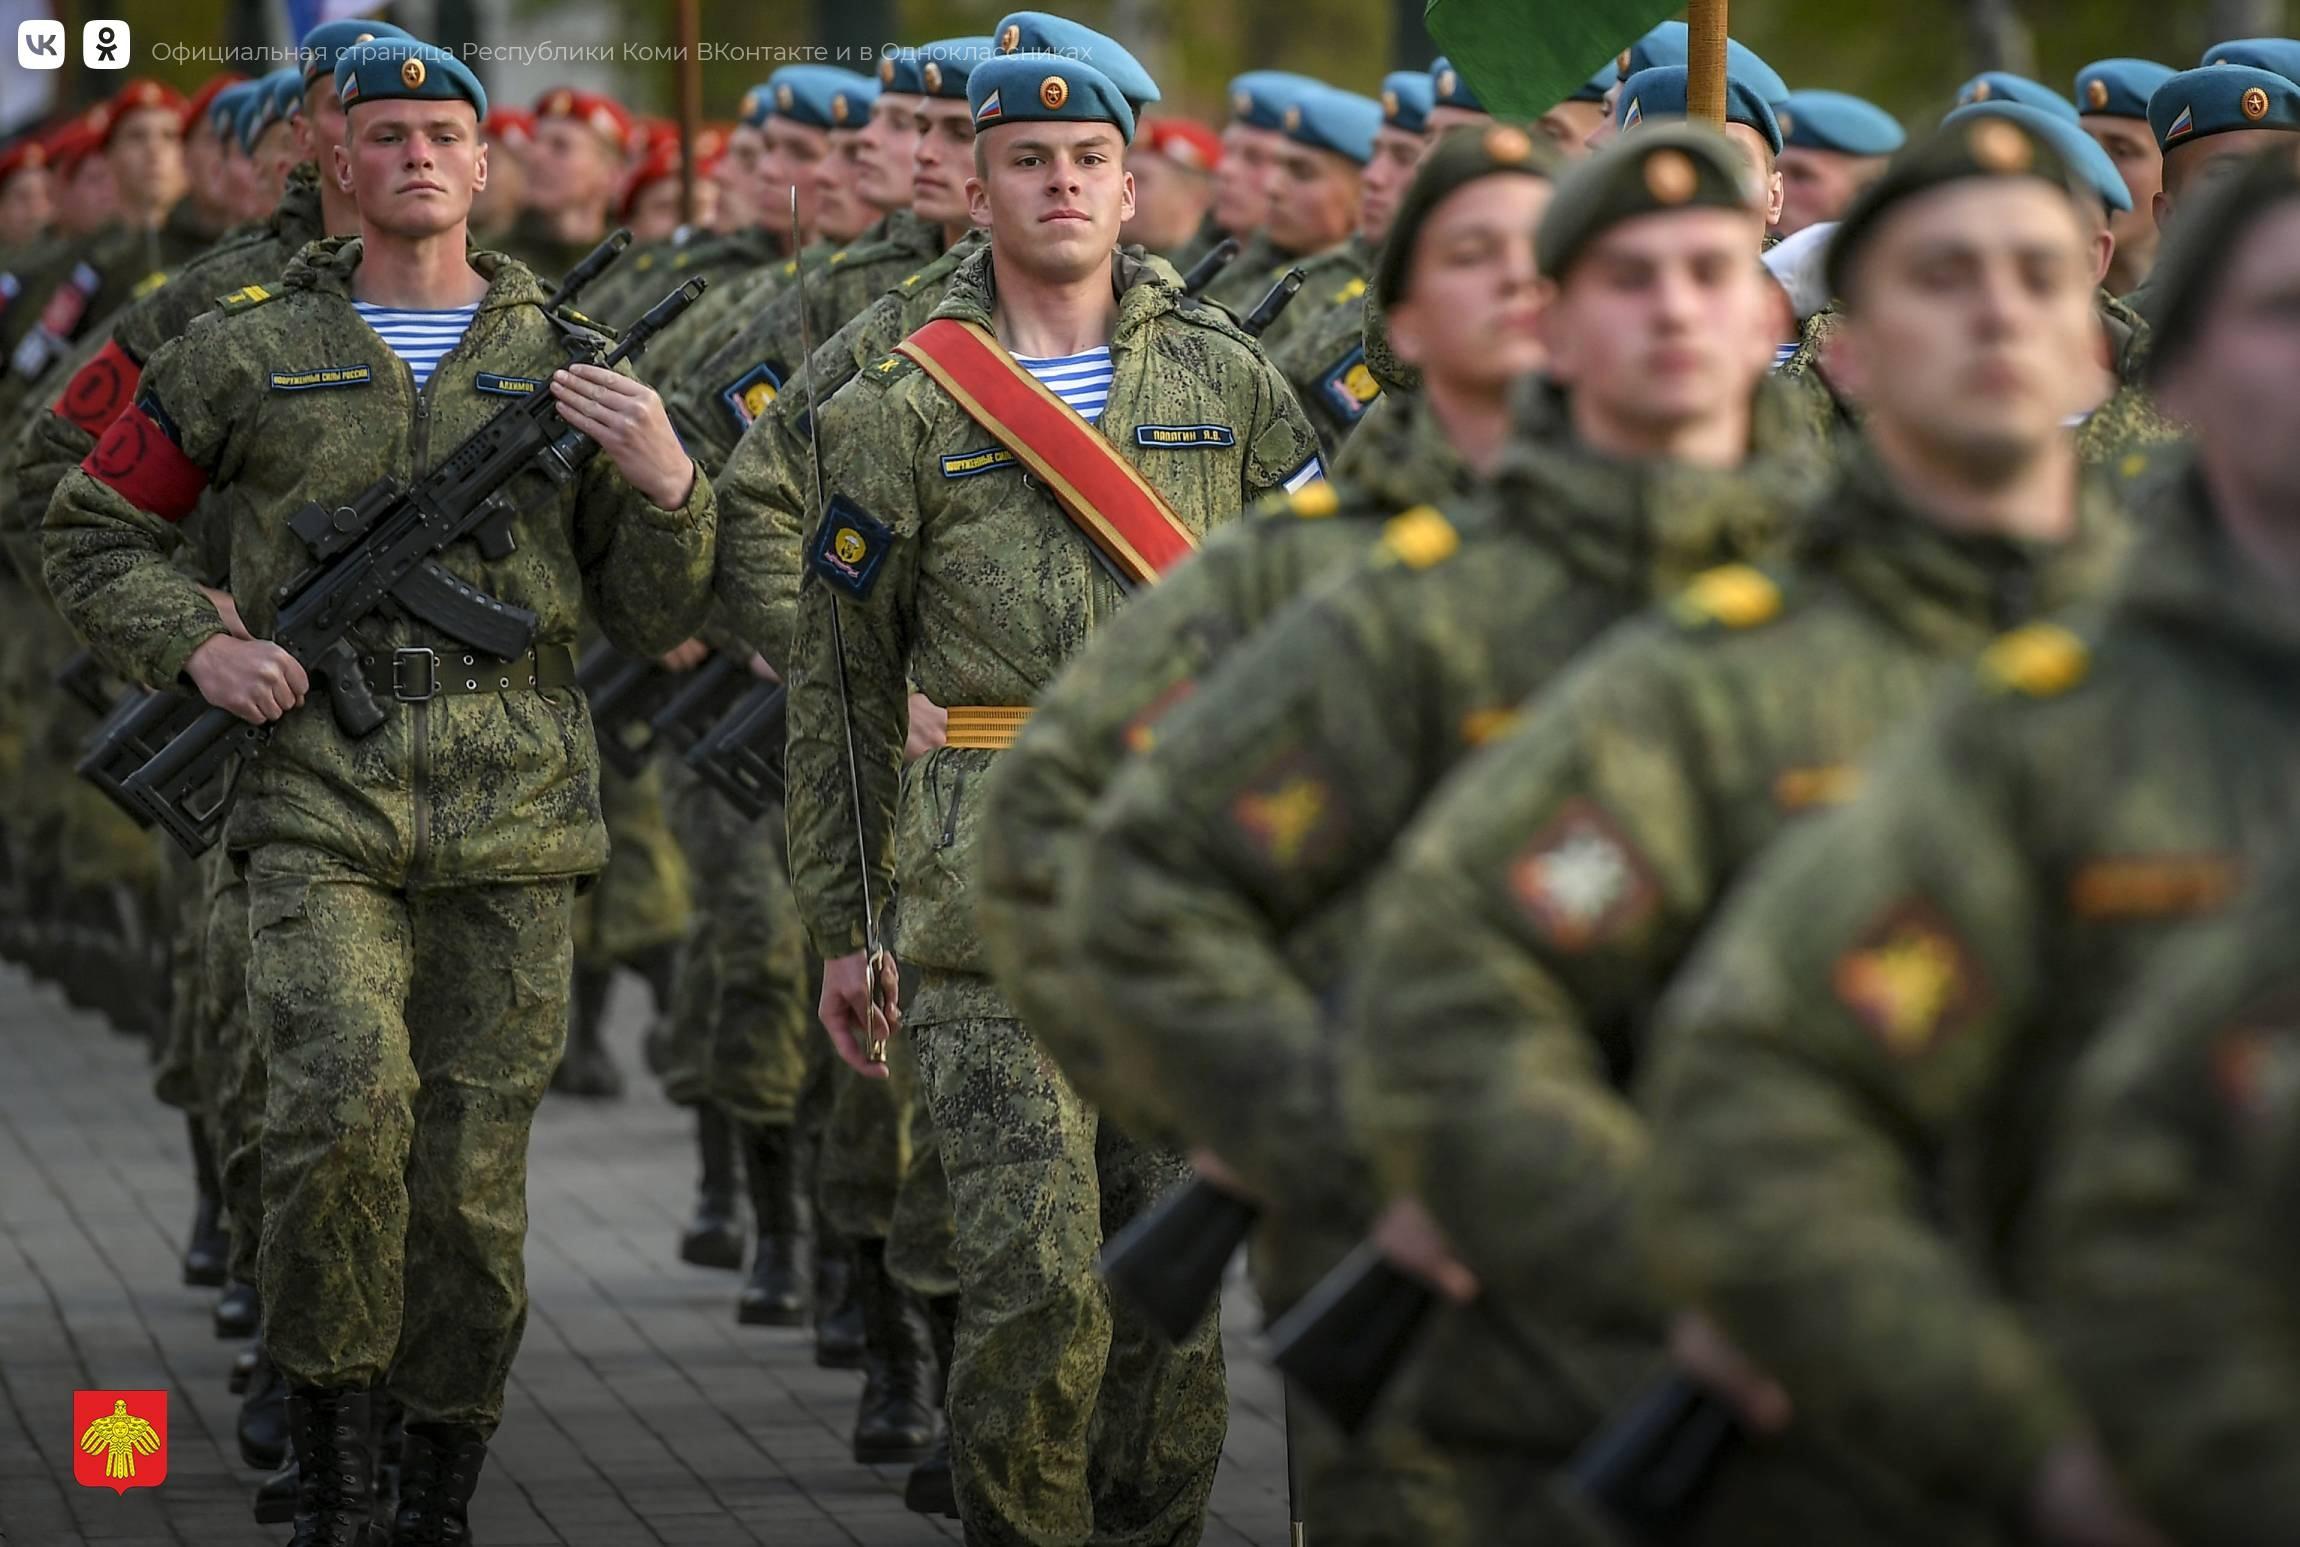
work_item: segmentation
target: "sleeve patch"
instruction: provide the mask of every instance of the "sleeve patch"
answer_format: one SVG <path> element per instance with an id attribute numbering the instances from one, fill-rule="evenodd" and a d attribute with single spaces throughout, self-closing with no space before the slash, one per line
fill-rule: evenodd
<path id="1" fill-rule="evenodd" d="M 869 596 L 896 535 L 892 528 L 842 495 L 833 495 L 817 532 L 810 561 L 812 569 L 828 582 L 843 589 L 859 599 Z"/>
<path id="2" fill-rule="evenodd" d="M 1530 921 L 1547 942 L 1561 952 L 1578 953 L 1634 927 L 1650 917 L 1661 894 L 1648 862 L 1620 827 L 1595 803 L 1580 797 L 1567 802 L 1512 863 L 1509 874 L 1511 890 Z"/>
<path id="3" fill-rule="evenodd" d="M 101 436 L 132 398 L 140 378 L 140 368 L 115 340 L 108 340 L 103 349 L 76 372 L 52 405 L 57 414 L 91 435 Z"/>
<path id="4" fill-rule="evenodd" d="M 1141 424 L 1135 428 L 1135 439 L 1138 446 L 1164 448 L 1229 447 L 1236 445 L 1236 433 L 1231 427 L 1219 425 L 1169 425 Z"/>
<path id="5" fill-rule="evenodd" d="M 1320 377 L 1318 390 L 1325 403 L 1344 424 L 1354 425 L 1381 394 L 1381 386 L 1366 363 L 1363 344 L 1354 347 Z"/>
<path id="6" fill-rule="evenodd" d="M 753 365 L 720 391 L 719 399 L 738 433 L 747 429 L 777 399 L 787 375 L 775 362 L 762 361 Z"/>
<path id="7" fill-rule="evenodd" d="M 1908 1061 L 1930 1054 L 1973 1023 L 1988 1005 L 1988 992 L 1971 952 L 1934 908 L 1913 897 L 1888 910 L 1832 968 L 1832 989 L 1839 1000 L 1895 1061 Z"/>
<path id="8" fill-rule="evenodd" d="M 179 521 L 192 510 L 208 482 L 207 474 L 178 446 L 174 426 L 148 392 L 115 419 L 81 465 L 92 477 L 114 489 L 135 506 L 169 522 Z"/>
<path id="9" fill-rule="evenodd" d="M 1298 749 L 1282 755 L 1231 802 L 1230 815 L 1234 829 L 1264 863 L 1278 870 L 1289 870 L 1306 861 L 1316 862 L 1337 848 L 1348 826 L 1335 784 L 1315 767 L 1307 752 Z"/>
<path id="10" fill-rule="evenodd" d="M 1424 569 L 1443 561 L 1458 551 L 1460 539 L 1457 529 L 1434 507 L 1422 504 L 1385 522 L 1380 543 L 1382 553 L 1412 569 Z"/>

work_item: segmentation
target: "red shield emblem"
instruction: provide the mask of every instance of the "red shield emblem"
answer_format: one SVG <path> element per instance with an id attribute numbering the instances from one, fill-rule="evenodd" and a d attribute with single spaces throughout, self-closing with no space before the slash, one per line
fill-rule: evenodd
<path id="1" fill-rule="evenodd" d="M 156 1486 L 167 1474 L 167 1393 L 163 1390 L 78 1390 L 73 1395 L 73 1456 L 75 1480 L 89 1487 L 109 1487 L 120 1494 L 132 1487 Z"/>

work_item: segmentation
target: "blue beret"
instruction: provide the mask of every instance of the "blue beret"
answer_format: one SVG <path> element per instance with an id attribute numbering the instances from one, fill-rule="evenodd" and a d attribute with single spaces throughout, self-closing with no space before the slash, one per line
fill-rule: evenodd
<path id="1" fill-rule="evenodd" d="M 1035 11 L 1010 12 L 994 30 L 995 45 L 1000 54 L 1043 52 L 1056 53 L 1089 66 L 1110 82 L 1135 112 L 1162 99 L 1155 80 L 1134 56 L 1112 38 L 1063 17 Z"/>
<path id="2" fill-rule="evenodd" d="M 1389 127 L 1415 134 L 1424 133 L 1429 112 L 1434 102 L 1434 83 L 1428 73 L 1419 71 L 1397 71 L 1384 77 L 1380 100 L 1384 123 Z"/>
<path id="3" fill-rule="evenodd" d="M 1463 77 L 1443 55 L 1434 60 L 1428 72 L 1433 83 L 1433 105 L 1482 113 L 1487 111 Z"/>
<path id="4" fill-rule="evenodd" d="M 2238 64 L 2220 64 L 2179 73 L 2169 78 L 2150 99 L 2149 120 L 2160 147 L 2167 152 L 2180 144 L 2224 132 L 2254 129 L 2300 131 L 2300 85 L 2274 71 Z"/>
<path id="5" fill-rule="evenodd" d="M 1295 143 L 1340 154 L 1362 167 L 1372 160 L 1376 136 L 1385 118 L 1380 104 L 1371 99 L 1330 87 L 1305 94 L 1283 114 L 1283 133 Z"/>
<path id="6" fill-rule="evenodd" d="M 2111 158 L 2090 135 L 2057 114 L 2025 104 L 2003 100 L 1972 103 L 1953 110 L 1943 119 L 1944 127 L 1982 117 L 1997 117 L 2016 123 L 2049 146 L 2088 190 L 2098 195 L 2111 211 L 2130 211 L 2132 206 L 2129 188 Z"/>
<path id="7" fill-rule="evenodd" d="M 2073 123 L 2078 117 L 2075 105 L 2050 88 L 2030 79 L 2006 71 L 1986 71 L 1970 79 L 1958 90 L 1957 105 L 1963 106 L 1978 102 L 2006 100 L 2024 104 L 2054 113 Z"/>
<path id="8" fill-rule="evenodd" d="M 291 117 L 302 110 L 305 82 L 301 71 L 296 66 L 286 66 L 269 73 L 261 79 L 270 87 L 269 117 L 275 121 Z"/>
<path id="9" fill-rule="evenodd" d="M 1233 120 L 1256 128 L 1278 131 L 1282 129 L 1284 110 L 1306 90 L 1321 88 L 1322 84 L 1308 77 L 1284 71 L 1258 70 L 1239 75 L 1230 82 L 1228 90 Z"/>
<path id="10" fill-rule="evenodd" d="M 2158 87 L 2175 73 L 2170 67 L 2148 60 L 2133 58 L 2109 58 L 2089 64 L 2078 72 L 2074 84 L 2076 102 L 2082 114 L 2146 119 L 2148 101 Z"/>
<path id="11" fill-rule="evenodd" d="M 979 65 L 995 56 L 993 40 L 985 35 L 941 40 L 921 46 L 915 53 L 918 83 L 909 89 L 931 97 L 966 100 L 971 72 Z"/>
<path id="12" fill-rule="evenodd" d="M 268 77 L 260 77 L 249 83 L 237 94 L 229 133 L 244 152 L 250 152 L 269 120 L 271 92 Z"/>
<path id="13" fill-rule="evenodd" d="M 1688 72 L 1685 66 L 1661 66 L 1643 70 L 1623 81 L 1616 106 L 1616 123 L 1624 132 L 1650 120 L 1681 120 L 1687 117 Z M 1743 124 L 1761 133 L 1776 156 L 1783 144 L 1779 121 L 1765 98 L 1749 82 L 1733 75 L 1729 67 L 1726 85 L 1726 122 Z"/>
<path id="14" fill-rule="evenodd" d="M 2300 80 L 2300 41 L 2277 36 L 2226 41 L 2206 50 L 2200 65 L 2234 64 L 2269 70 L 2295 80 Z"/>
<path id="15" fill-rule="evenodd" d="M 1616 63 L 1610 61 L 1597 71 L 1565 100 L 1579 102 L 1602 102 L 1607 93 L 1620 79 Z"/>
<path id="16" fill-rule="evenodd" d="M 430 44 L 407 38 L 379 38 L 342 51 L 335 68 L 335 81 L 339 96 L 347 109 L 357 103 L 379 100 L 465 100 L 483 121 L 488 112 L 486 92 L 472 72 L 451 54 Z"/>
<path id="17" fill-rule="evenodd" d="M 1863 157 L 1887 156 L 1900 148 L 1906 138 L 1900 124 L 1888 112 L 1863 99 L 1831 90 L 1795 91 L 1775 106 L 1784 145 Z"/>
<path id="18" fill-rule="evenodd" d="M 224 137 L 236 141 L 238 111 L 251 92 L 259 88 L 260 81 L 240 81 L 221 90 L 211 99 L 207 111 L 208 122 Z"/>
<path id="19" fill-rule="evenodd" d="M 1618 63 L 1619 77 L 1624 80 L 1644 70 L 1664 66 L 1687 66 L 1689 62 L 1689 30 L 1684 21 L 1667 21 L 1656 26 L 1625 51 Z M 1739 77 L 1770 106 L 1789 94 L 1785 80 L 1757 54 L 1737 40 L 1727 39 L 1727 71 L 1729 79 Z"/>
<path id="20" fill-rule="evenodd" d="M 1058 54 L 1022 53 L 998 56 L 977 65 L 968 78 L 968 98 L 978 133 L 1008 122 L 1108 122 L 1118 127 L 1123 141 L 1131 144 L 1135 126 L 1134 111 L 1116 85 L 1094 67 Z"/>
<path id="21" fill-rule="evenodd" d="M 916 48 L 890 44 L 882 53 L 875 73 L 881 91 L 913 95 L 924 94 L 919 52 Z"/>
<path id="22" fill-rule="evenodd" d="M 390 23 L 368 19 L 352 18 L 321 23 L 305 33 L 295 52 L 301 67 L 301 76 L 307 83 L 332 74 L 344 50 L 377 38 L 411 38 L 412 34 Z"/>
<path id="23" fill-rule="evenodd" d="M 790 65 L 772 72 L 765 85 L 761 115 L 776 115 L 820 129 L 859 127 L 867 115 L 870 101 L 875 100 L 877 88 L 873 82 L 849 70 L 826 65 Z M 746 98 L 745 122 L 753 122 L 748 113 L 752 103 Z M 847 99 L 843 117 L 838 104 L 840 97 Z"/>

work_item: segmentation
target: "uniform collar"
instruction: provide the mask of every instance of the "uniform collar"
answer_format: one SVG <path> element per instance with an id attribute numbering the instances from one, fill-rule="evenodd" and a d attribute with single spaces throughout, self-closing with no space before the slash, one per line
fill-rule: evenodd
<path id="1" fill-rule="evenodd" d="M 298 246 L 324 235 L 324 224 L 317 168 L 312 162 L 298 164 L 289 174 L 280 199 L 269 219 L 270 230 L 277 236 Z"/>
<path id="2" fill-rule="evenodd" d="M 1169 269 L 1121 249 L 1112 256 L 1112 285 L 1120 307 L 1110 343 L 1114 354 L 1156 318 L 1174 312 L 1182 297 Z M 944 296 L 928 319 L 953 318 L 991 328 L 995 293 L 990 243 L 986 242 L 953 270 Z"/>
<path id="3" fill-rule="evenodd" d="M 291 260 L 282 281 L 287 287 L 305 289 L 351 299 L 350 279 L 358 265 L 363 247 L 362 237 L 324 237 L 307 245 Z M 489 288 L 478 304 L 479 313 L 522 304 L 544 305 L 547 300 L 541 285 L 530 270 L 504 253 L 474 248 L 467 250 L 467 257 L 473 268 L 489 279 Z"/>

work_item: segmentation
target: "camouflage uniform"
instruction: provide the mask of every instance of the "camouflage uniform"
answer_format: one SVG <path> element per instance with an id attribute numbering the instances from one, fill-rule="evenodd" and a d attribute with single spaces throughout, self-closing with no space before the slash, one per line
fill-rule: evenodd
<path id="1" fill-rule="evenodd" d="M 774 263 L 782 249 L 765 228 L 755 226 L 732 232 L 690 232 L 685 240 L 671 240 L 623 255 L 578 302 L 592 314 L 620 328 L 634 322 L 673 286 L 700 275 L 715 293 Z"/>
<path id="2" fill-rule="evenodd" d="M 572 886 L 606 862 L 593 733 L 581 695 L 571 688 L 458 693 L 398 706 L 382 729 L 351 743 L 318 705 L 280 721 L 262 757 L 242 771 L 224 842 L 246 856 L 251 1034 L 266 1041 L 269 1084 L 264 1120 L 262 1280 L 268 1354 L 295 1386 L 390 1386 L 415 1418 L 492 1427 L 523 1320 L 524 1168 L 529 1121 L 565 1038 Z M 282 518 L 307 498 L 342 498 L 386 474 L 409 477 L 501 408 L 474 380 L 480 364 L 543 381 L 568 353 L 532 273 L 497 253 L 472 254 L 490 286 L 465 336 L 417 394 L 409 372 L 349 305 L 360 242 L 315 242 L 290 265 L 275 298 L 207 316 L 152 358 L 138 400 L 89 459 L 97 467 L 140 437 L 142 458 L 116 479 L 143 490 L 139 470 L 179 454 L 192 479 L 212 479 L 232 536 L 232 579 L 252 632 L 269 630 L 277 587 L 308 560 Z M 459 544 L 439 561 L 484 592 L 539 613 L 537 675 L 571 674 L 579 609 L 635 653 L 665 651 L 697 626 L 714 558 L 715 497 L 701 476 L 681 510 L 655 509 L 602 457 L 566 492 L 519 517 L 516 553 L 494 562 Z M 204 599 L 159 559 L 167 526 L 109 482 L 77 469 L 62 482 L 46 528 L 46 575 L 60 608 L 106 659 L 145 682 L 170 682 L 221 624 Z M 417 624 L 377 615 L 358 626 L 359 645 L 378 660 L 401 648 L 459 648 Z M 277 361 L 346 367 L 342 387 L 280 391 Z"/>
<path id="3" fill-rule="evenodd" d="M 1289 267 L 1300 267 L 1305 275 L 1301 291 L 1258 338 L 1265 352 L 1278 361 L 1294 341 L 1327 321 L 1329 313 L 1339 309 L 1358 315 L 1362 310 L 1362 299 L 1378 253 L 1378 247 L 1355 235 L 1328 249 L 1279 268 L 1272 282 Z M 1260 297 L 1248 297 L 1248 306 Z"/>
<path id="4" fill-rule="evenodd" d="M 892 214 L 855 242 L 832 253 L 819 271 L 810 271 L 803 292 L 807 315 L 801 316 L 802 286 L 787 284 L 732 337 L 692 364 L 666 395 L 666 405 L 686 447 L 707 467 L 719 467 L 759 411 L 802 360 L 802 339 L 825 340 L 878 297 L 924 267 L 942 251 L 941 231 L 905 211 Z"/>
<path id="5" fill-rule="evenodd" d="M 2162 961 L 2082 1063 L 2032 1239 L 2043 1272 L 2034 1314 L 2144 1512 L 2179 1540 L 2242 1547 L 2287 1541 L 2300 1514 L 2300 1389 L 2289 1350 L 2297 1274 L 2287 1225 L 2300 1181 L 2300 1049 L 2293 1040 L 2296 873 L 2289 853 L 2226 919 L 2200 926 Z"/>
<path id="6" fill-rule="evenodd" d="M 0 378 L 0 423 L 11 423 L 23 404 L 37 400 L 75 340 L 102 331 L 121 308 L 156 291 L 169 272 L 209 248 L 215 237 L 170 220 L 155 228 L 130 227 L 116 222 L 98 231 L 68 255 L 45 292 L 19 298 L 35 318 L 64 285 L 86 277 L 94 281 L 75 319 L 60 333 L 25 331 L 10 349 L 7 374 Z"/>
<path id="7" fill-rule="evenodd" d="M 1262 234 L 1258 233 L 1244 242 L 1238 255 L 1199 294 L 1199 298 L 1222 307 L 1234 317 L 1243 319 L 1287 270 L 1299 261 L 1280 251 Z"/>
<path id="8" fill-rule="evenodd" d="M 1653 1148 L 1640 1188 L 1648 1253 L 1671 1297 L 1702 1309 L 1794 1398 L 1801 1418 L 1875 1456 L 1946 1504 L 2017 1511 L 2050 1448 L 2080 1432 L 2081 1408 L 2021 1312 L 2029 1275 L 2017 1235 L 2072 1062 L 2166 943 L 2223 906 L 2242 861 L 2294 828 L 2300 730 L 2286 685 L 2300 650 L 2295 608 L 2220 531 L 2192 473 L 2139 511 L 2141 538 L 2114 597 L 2061 627 L 2033 624 L 1990 647 L 1976 676 L 1877 758 L 1859 799 L 1798 829 L 1755 869 L 1664 1003 L 1647 1079 Z"/>
<path id="9" fill-rule="evenodd" d="M 1486 1313 L 1515 1320 L 1518 1339 L 1555 1355 L 1553 1371 L 1524 1370 L 1467 1316 L 1454 1350 L 1505 1376 L 1506 1403 L 1482 1412 L 1457 1403 L 1420 1415 L 1440 1442 L 1515 1446 L 1553 1467 L 1570 1455 L 1630 1376 L 1661 1363 L 1662 1311 L 1628 1241 L 1628 1192 L 1647 1143 L 1644 1124 L 1625 1098 L 1654 999 L 1740 872 L 1796 818 L 1850 798 L 1864 749 L 1931 699 L 1956 661 L 1976 655 L 1995 633 L 2101 586 L 2123 548 L 2127 522 L 2103 484 L 2088 487 L 2073 540 L 2047 548 L 1951 534 L 1909 506 L 1865 460 L 1800 527 L 1795 565 L 1777 573 L 1739 566 L 1703 576 L 1662 616 L 1620 629 L 1531 702 L 1508 737 L 1468 760 L 1418 817 L 1370 894 L 1345 1025 L 1341 1075 L 1346 1108 L 1385 1192 L 1422 1198 L 1483 1287 Z M 1899 1498 L 1866 1525 L 1784 1527 L 1786 1500 L 1770 1496 L 1754 1525 L 1778 1539 L 1860 1541 L 1910 1533 L 1914 1499 Z M 1582 1408 L 1564 1370 L 1585 1375 L 1602 1405 Z M 1549 1376 L 1551 1399 L 1527 1399 L 1525 1386 Z"/>
<path id="10" fill-rule="evenodd" d="M 861 893 L 846 747 L 829 657 L 828 608 L 841 607 L 875 897 L 885 898 L 900 866 L 902 956 L 921 976 L 908 1020 L 959 1223 L 955 1250 L 963 1304 L 947 1401 L 959 1498 L 970 1540 L 1037 1543 L 1186 1540 L 1198 1528 L 1226 1423 L 1217 1328 L 1210 1322 L 1179 1351 L 1110 1306 L 1091 1269 L 1102 1240 L 1180 1174 L 1177 1161 L 1139 1147 L 1093 1115 L 1045 1061 L 1010 1006 L 983 974 L 967 879 L 991 751 L 943 747 L 899 773 L 909 683 L 941 705 L 1026 705 L 1123 598 L 1042 488 L 1019 471 L 936 478 L 938 459 L 978 451 L 991 438 L 908 359 L 892 355 L 853 380 L 823 413 L 828 485 L 890 525 L 881 571 L 868 597 L 837 598 L 817 573 L 800 595 L 791 677 L 790 808 L 794 878 L 810 935 L 827 959 L 861 948 Z M 1182 297 L 1163 269 L 1118 256 L 1113 388 L 1097 430 L 1139 466 L 1199 534 L 1314 463 L 1315 438 L 1276 371 L 1218 311 Z M 990 256 L 981 252 L 955 272 L 936 315 L 990 323 Z M 1225 443 L 1139 449 L 1134 432 L 1145 424 L 1226 426 Z"/>

